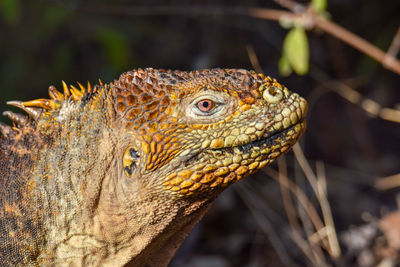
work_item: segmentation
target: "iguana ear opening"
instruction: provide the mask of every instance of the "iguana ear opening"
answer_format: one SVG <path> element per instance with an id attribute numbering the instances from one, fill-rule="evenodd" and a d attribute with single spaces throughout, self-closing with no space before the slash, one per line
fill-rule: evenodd
<path id="1" fill-rule="evenodd" d="M 138 163 L 140 156 L 137 148 L 133 147 L 134 146 L 129 146 L 125 151 L 122 159 L 123 167 L 125 174 L 129 177 L 131 177 L 133 174 L 138 164 Z"/>

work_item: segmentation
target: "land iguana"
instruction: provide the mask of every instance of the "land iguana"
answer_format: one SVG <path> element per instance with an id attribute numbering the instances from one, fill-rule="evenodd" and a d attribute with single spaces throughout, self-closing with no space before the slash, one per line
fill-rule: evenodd
<path id="1" fill-rule="evenodd" d="M 13 121 L 12 127 L 1 122 L 0 161 L 0 266 L 122 266 L 130 261 L 136 266 L 166 266 L 191 229 L 205 213 L 217 196 L 228 186 L 274 161 L 282 153 L 288 151 L 305 130 L 306 101 L 270 77 L 239 69 L 209 69 L 189 72 L 157 70 L 149 68 L 126 72 L 113 82 L 94 86 L 68 86 L 63 82 L 63 94 L 53 86 L 48 87 L 50 98 L 24 102 L 12 101 L 7 104 L 23 109 L 27 116 L 7 111 L 3 113 Z"/>

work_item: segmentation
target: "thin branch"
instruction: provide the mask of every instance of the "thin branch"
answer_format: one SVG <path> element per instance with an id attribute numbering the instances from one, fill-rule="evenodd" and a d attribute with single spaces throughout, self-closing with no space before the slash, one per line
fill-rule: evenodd
<path id="1" fill-rule="evenodd" d="M 247 45 L 246 48 L 248 55 L 249 59 L 254 70 L 259 73 L 263 73 L 263 71 L 258 59 L 258 58 L 254 50 L 253 46 L 249 45 Z"/>
<path id="2" fill-rule="evenodd" d="M 326 194 L 326 180 L 323 169 L 321 164 L 318 166 L 320 171 L 320 176 L 315 175 L 312 169 L 304 155 L 303 151 L 297 142 L 293 147 L 293 151 L 295 155 L 297 161 L 302 169 L 304 174 L 312 188 L 317 198 L 322 210 L 324 220 L 327 230 L 328 243 L 330 243 L 326 247 L 330 255 L 335 258 L 339 257 L 341 253 L 339 245 L 335 231 L 335 228 L 328 200 Z"/>
<path id="3" fill-rule="evenodd" d="M 298 13 L 303 12 L 305 11 L 305 7 L 302 5 L 294 1 L 290 0 L 274 0 L 274 2 L 283 7 L 293 12 L 294 13 Z"/>
<path id="4" fill-rule="evenodd" d="M 336 230 L 329 202 L 327 196 L 327 186 L 325 172 L 325 168 L 323 162 L 317 161 L 316 167 L 318 180 L 317 178 L 318 195 L 317 193 L 318 200 L 320 204 L 324 220 L 326 226 L 327 234 L 328 241 L 330 245 L 331 253 L 332 257 L 337 258 L 341 257 L 341 251 L 338 240 Z"/>
<path id="5" fill-rule="evenodd" d="M 373 117 L 378 117 L 384 120 L 391 121 L 391 122 L 400 123 L 400 110 L 384 107 L 375 101 L 369 98 L 364 97 L 358 92 L 346 84 L 340 81 L 331 78 L 326 74 L 322 71 L 318 69 L 312 68 L 310 72 L 311 77 L 312 77 L 322 85 L 331 90 L 335 92 L 348 101 L 353 104 L 357 105 Z"/>
<path id="6" fill-rule="evenodd" d="M 286 159 L 283 155 L 277 159 L 278 165 L 279 183 L 281 191 L 284 208 L 288 218 L 289 222 L 290 225 L 293 232 L 300 232 L 301 227 L 300 226 L 296 218 L 296 213 L 293 202 L 292 201 L 289 190 L 281 184 L 285 181 L 281 181 L 286 177 L 287 177 L 287 172 Z"/>
<path id="7" fill-rule="evenodd" d="M 230 6 L 214 5 L 210 6 L 204 5 L 178 5 L 180 6 L 175 5 L 137 6 L 126 6 L 104 5 L 97 5 L 95 6 L 83 6 L 79 7 L 79 10 L 92 13 L 99 13 L 115 15 L 136 16 L 170 16 L 175 15 L 191 17 L 196 16 L 236 16 L 240 15 L 245 16 L 259 16 L 265 19 L 278 21 L 284 16 L 292 16 L 293 13 L 281 10 L 262 8 L 250 8 L 243 6 Z"/>
<path id="8" fill-rule="evenodd" d="M 322 18 L 316 17 L 315 21 L 315 27 L 320 29 L 355 48 L 379 62 L 386 68 L 400 75 L 400 62 L 396 58 L 389 54 L 387 54 L 380 49 L 358 36 L 354 34 L 340 26 L 332 22 Z"/>
<path id="9" fill-rule="evenodd" d="M 381 190 L 387 190 L 392 189 L 398 187 L 400 187 L 400 173 L 394 175 L 378 179 L 375 185 L 376 187 L 377 188 Z"/>
<path id="10" fill-rule="evenodd" d="M 393 57 L 396 57 L 400 50 L 400 27 L 399 27 L 397 32 L 394 38 L 393 39 L 391 44 L 387 52 L 387 54 Z"/>
<path id="11" fill-rule="evenodd" d="M 284 176 L 279 177 L 279 173 L 274 170 L 270 168 L 267 168 L 262 170 L 266 174 L 271 177 L 282 185 L 295 195 L 307 213 L 311 220 L 316 230 L 317 231 L 323 228 L 325 226 L 324 225 L 319 216 L 318 213 L 306 195 L 296 184 L 291 181 L 288 177 Z"/>

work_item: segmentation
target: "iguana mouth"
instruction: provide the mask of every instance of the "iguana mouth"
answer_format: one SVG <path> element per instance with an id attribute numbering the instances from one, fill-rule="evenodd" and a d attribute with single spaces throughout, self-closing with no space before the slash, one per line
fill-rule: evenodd
<path id="1" fill-rule="evenodd" d="M 294 130 L 295 126 L 297 125 L 306 123 L 304 118 L 292 125 L 287 128 L 284 128 L 273 132 L 263 136 L 259 139 L 250 142 L 246 144 L 237 146 L 238 149 L 242 152 L 247 152 L 251 149 L 255 147 L 259 147 L 267 145 L 268 146 L 272 146 L 273 141 L 281 137 L 285 137 L 290 130 Z"/>
<path id="2" fill-rule="evenodd" d="M 250 142 L 245 144 L 229 147 L 225 147 L 213 149 L 206 149 L 195 151 L 188 155 L 184 158 L 182 160 L 186 165 L 194 161 L 197 161 L 199 156 L 204 152 L 209 151 L 215 151 L 228 152 L 234 155 L 234 149 L 236 148 L 242 153 L 248 153 L 252 149 L 256 147 L 270 146 L 271 147 L 276 139 L 281 137 L 285 138 L 285 137 L 289 131 L 294 129 L 297 125 L 305 123 L 305 119 L 301 119 L 301 120 L 287 128 L 283 128 L 279 130 L 275 131 L 271 133 L 267 133 L 259 139 Z"/>

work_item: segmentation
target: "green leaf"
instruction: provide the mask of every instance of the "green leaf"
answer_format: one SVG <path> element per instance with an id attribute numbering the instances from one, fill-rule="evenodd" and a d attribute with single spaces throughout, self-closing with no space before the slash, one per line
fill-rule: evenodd
<path id="1" fill-rule="evenodd" d="M 292 69 L 290 65 L 290 62 L 284 52 L 278 63 L 278 67 L 279 71 L 282 76 L 288 76 L 292 73 Z"/>
<path id="2" fill-rule="evenodd" d="M 10 25 L 14 25 L 17 24 L 20 18 L 21 14 L 21 10 L 20 1 L 18 0 L 0 0 L 0 9 L 1 15 L 6 23 Z"/>
<path id="3" fill-rule="evenodd" d="M 321 13 L 325 11 L 327 7 L 327 0 L 312 0 L 311 5 L 313 8 L 317 13 Z"/>
<path id="4" fill-rule="evenodd" d="M 283 43 L 283 55 L 285 55 L 294 71 L 299 75 L 303 75 L 307 73 L 309 68 L 309 48 L 307 36 L 304 27 L 295 27 L 289 31 Z"/>

